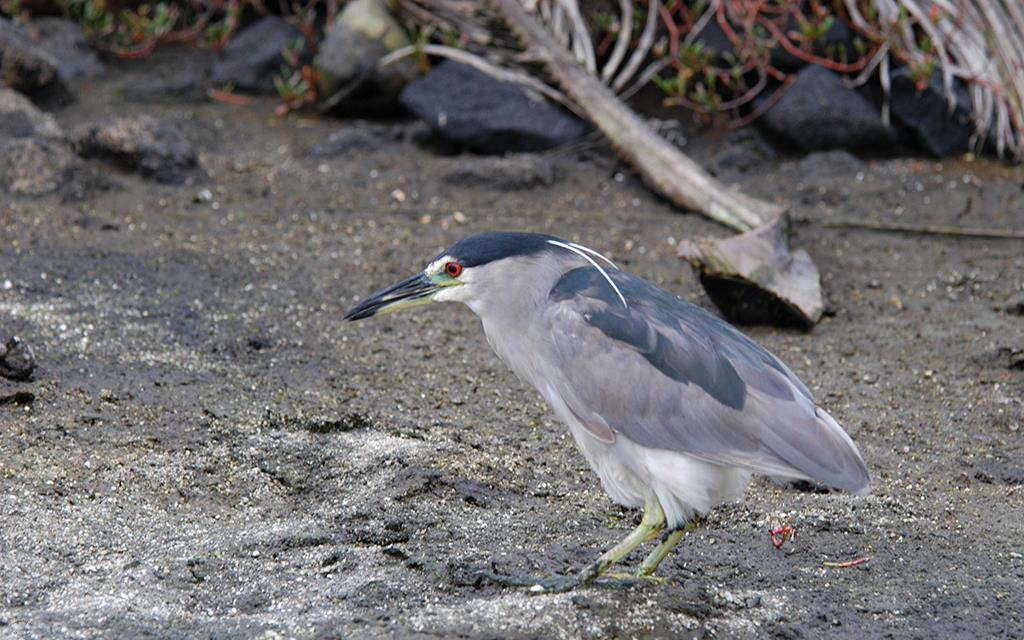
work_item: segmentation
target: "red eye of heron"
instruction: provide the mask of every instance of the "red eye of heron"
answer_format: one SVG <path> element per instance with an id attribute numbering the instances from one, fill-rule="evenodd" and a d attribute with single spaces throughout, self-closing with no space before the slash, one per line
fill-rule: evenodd
<path id="1" fill-rule="evenodd" d="M 463 266 L 456 262 L 447 262 L 444 268 L 447 275 L 454 278 L 460 276 L 463 270 Z"/>

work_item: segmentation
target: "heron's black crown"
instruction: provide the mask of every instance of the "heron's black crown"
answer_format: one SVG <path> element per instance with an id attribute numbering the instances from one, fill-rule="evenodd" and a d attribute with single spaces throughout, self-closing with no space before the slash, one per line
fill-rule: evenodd
<path id="1" fill-rule="evenodd" d="M 467 237 L 452 245 L 438 257 L 448 255 L 466 267 L 472 267 L 486 264 L 498 260 L 511 257 L 532 255 L 554 247 L 549 242 L 550 240 L 565 242 L 551 235 L 519 232 L 486 232 Z"/>

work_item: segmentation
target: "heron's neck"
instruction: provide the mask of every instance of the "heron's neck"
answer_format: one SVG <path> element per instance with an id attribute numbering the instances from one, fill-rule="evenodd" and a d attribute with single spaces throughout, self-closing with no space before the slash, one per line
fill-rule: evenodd
<path id="1" fill-rule="evenodd" d="M 501 271 L 517 274 L 514 278 L 499 278 L 484 289 L 488 293 L 466 303 L 480 318 L 488 341 L 498 356 L 504 361 L 523 379 L 531 383 L 530 356 L 548 342 L 538 339 L 544 332 L 543 324 L 551 290 L 565 273 L 586 263 L 569 253 L 564 260 L 529 261 L 524 259 L 512 268 Z"/>

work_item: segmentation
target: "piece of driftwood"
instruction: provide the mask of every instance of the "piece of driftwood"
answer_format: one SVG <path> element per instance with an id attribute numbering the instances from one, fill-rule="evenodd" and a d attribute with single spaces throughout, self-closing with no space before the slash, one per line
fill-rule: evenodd
<path id="1" fill-rule="evenodd" d="M 820 317 L 823 306 L 817 270 L 805 252 L 789 253 L 784 230 L 787 207 L 748 196 L 718 181 L 651 128 L 597 78 L 590 74 L 524 9 L 519 0 L 491 0 L 503 20 L 533 58 L 541 62 L 558 85 L 584 112 L 593 125 L 606 137 L 619 154 L 635 168 L 650 187 L 677 206 L 698 212 L 739 232 L 754 232 L 724 240 L 703 240 L 693 245 L 695 251 L 688 257 L 704 283 L 728 280 L 736 285 L 744 283 L 749 290 L 741 296 L 720 294 L 711 296 L 726 315 L 738 321 L 747 321 L 758 316 L 746 312 L 738 313 L 728 304 L 741 299 L 745 310 L 754 302 L 753 292 L 762 288 L 764 300 L 777 300 L 776 312 L 760 316 L 787 325 L 812 326 Z"/>
<path id="2" fill-rule="evenodd" d="M 787 248 L 785 217 L 779 217 L 774 221 L 742 234 L 722 239 L 704 239 L 696 241 L 681 241 L 677 248 L 678 255 L 691 263 L 710 299 L 732 319 L 740 323 L 792 326 L 809 329 L 820 319 L 824 311 L 819 273 L 809 255 L 802 248 L 791 252 Z"/>

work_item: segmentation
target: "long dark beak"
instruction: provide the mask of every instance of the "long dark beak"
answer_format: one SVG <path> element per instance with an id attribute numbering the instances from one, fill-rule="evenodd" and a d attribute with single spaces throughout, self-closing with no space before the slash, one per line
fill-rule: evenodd
<path id="1" fill-rule="evenodd" d="M 442 287 L 424 275 L 420 273 L 378 292 L 356 305 L 346 313 L 345 320 L 354 321 L 427 303 L 431 301 L 432 295 Z"/>

